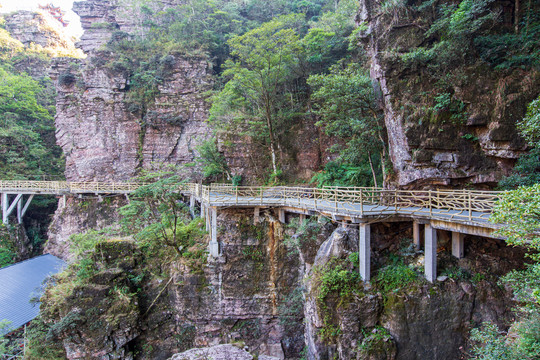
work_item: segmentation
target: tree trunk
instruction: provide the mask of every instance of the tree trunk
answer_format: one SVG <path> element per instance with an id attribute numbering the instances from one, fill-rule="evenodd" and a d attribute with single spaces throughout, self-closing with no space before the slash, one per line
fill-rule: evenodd
<path id="1" fill-rule="evenodd" d="M 368 151 L 368 157 L 371 170 L 374 182 L 374 186 L 377 187 L 378 187 L 377 178 L 376 180 L 376 175 L 372 160 L 370 151 L 369 153 Z"/>

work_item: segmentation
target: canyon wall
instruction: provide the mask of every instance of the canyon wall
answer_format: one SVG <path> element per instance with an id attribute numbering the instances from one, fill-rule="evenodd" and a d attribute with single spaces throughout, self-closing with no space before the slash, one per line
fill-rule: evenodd
<path id="1" fill-rule="evenodd" d="M 393 186 L 409 188 L 436 187 L 458 187 L 467 184 L 482 188 L 491 187 L 510 171 L 519 155 L 526 149 L 526 144 L 518 134 L 515 125 L 525 114 L 527 104 L 540 93 L 540 75 L 539 71 L 517 69 L 500 71 L 492 68 L 475 53 L 471 52 L 472 59 L 461 59 L 464 65 L 449 69 L 447 74 L 448 80 L 443 85 L 431 76 L 430 63 L 414 67 L 406 67 L 401 56 L 422 46 L 427 46 L 435 40 L 426 34 L 437 13 L 428 13 L 417 10 L 422 1 L 405 1 L 388 10 L 383 8 L 383 0 L 361 0 L 357 23 L 366 29 L 362 32 L 363 44 L 366 50 L 372 77 L 378 84 L 384 109 L 391 158 L 394 170 Z M 447 94 L 461 107 L 460 114 L 452 114 L 448 111 L 436 112 L 429 100 L 442 93 Z M 505 15 L 509 10 L 504 1 L 496 1 L 493 6 L 493 12 L 500 11 Z M 455 121 L 449 118 L 453 115 L 459 115 L 460 119 Z"/>
<path id="2" fill-rule="evenodd" d="M 413 249 L 410 223 L 372 224 L 372 282 L 364 283 L 358 279 L 358 229 L 339 227 L 326 220 L 313 217 L 301 224 L 294 215 L 288 216 L 289 225 L 280 223 L 272 209 L 261 211 L 261 222 L 255 225 L 252 210 L 229 209 L 218 212 L 218 234 L 222 254 L 219 258 L 206 257 L 207 235 L 181 257 L 162 244 L 139 244 L 131 240 L 112 237 L 99 243 L 91 256 L 91 265 L 71 267 L 58 281 L 58 287 L 49 289 L 42 301 L 43 316 L 49 327 L 48 337 L 61 344 L 69 359 L 167 359 L 174 354 L 196 347 L 211 347 L 221 344 L 233 344 L 260 358 L 271 356 L 280 359 L 459 359 L 469 351 L 468 335 L 470 330 L 485 321 L 493 321 L 505 330 L 513 317 L 511 293 L 497 285 L 499 276 L 523 263 L 523 252 L 509 248 L 501 241 L 466 236 L 466 257 L 458 260 L 450 256 L 451 242 L 445 231 L 439 234 L 439 274 L 447 274 L 432 284 L 423 279 L 423 253 Z M 412 276 L 383 285 L 405 269 Z M 395 268 L 398 274 L 382 273 L 396 263 L 405 265 Z"/>

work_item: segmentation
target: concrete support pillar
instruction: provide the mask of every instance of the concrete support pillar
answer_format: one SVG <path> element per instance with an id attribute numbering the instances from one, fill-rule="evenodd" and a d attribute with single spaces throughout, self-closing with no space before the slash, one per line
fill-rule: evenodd
<path id="1" fill-rule="evenodd" d="M 463 258 L 464 256 L 464 234 L 456 232 L 452 232 L 452 255 L 459 259 Z"/>
<path id="2" fill-rule="evenodd" d="M 286 219 L 285 210 L 281 208 L 278 209 L 278 214 L 279 220 L 281 223 L 285 223 L 286 221 Z"/>
<path id="3" fill-rule="evenodd" d="M 425 224 L 425 241 L 424 248 L 425 256 L 425 275 L 426 279 L 430 282 L 434 282 L 437 277 L 437 234 L 436 230 L 429 224 Z"/>
<path id="4" fill-rule="evenodd" d="M 18 224 L 22 224 L 22 219 L 23 197 L 22 197 L 18 200 L 17 205 L 17 220 Z"/>
<path id="5" fill-rule="evenodd" d="M 253 222 L 255 226 L 256 225 L 260 222 L 260 207 L 255 207 L 254 210 L 254 218 Z"/>
<path id="6" fill-rule="evenodd" d="M 8 224 L 8 194 L 6 193 L 1 193 L 1 198 L 2 216 L 2 220 L 3 224 Z"/>
<path id="7" fill-rule="evenodd" d="M 16 195 L 16 196 L 12 204 L 9 204 L 9 198 L 7 193 L 2 193 L 1 200 L 2 198 L 2 220 L 4 224 L 8 224 L 8 220 L 9 216 L 13 211 L 18 204 L 21 199 L 23 195 L 21 194 Z"/>
<path id="8" fill-rule="evenodd" d="M 413 224 L 413 240 L 416 250 L 419 250 L 421 246 L 420 233 L 420 225 L 418 222 L 414 221 Z"/>
<path id="9" fill-rule="evenodd" d="M 210 255 L 213 257 L 219 257 L 219 244 L 217 238 L 217 209 L 216 207 L 212 207 L 210 211 L 211 223 L 211 240 L 209 246 Z"/>
<path id="10" fill-rule="evenodd" d="M 300 224 L 302 224 L 306 219 L 306 215 L 304 214 L 300 214 L 299 217 Z"/>
<path id="11" fill-rule="evenodd" d="M 206 211 L 204 203 L 201 202 L 200 207 L 200 217 L 203 219 L 207 218 L 206 217 Z"/>
<path id="12" fill-rule="evenodd" d="M 366 223 L 361 223 L 359 226 L 359 260 L 360 274 L 363 281 L 369 281 L 370 279 L 370 224 Z"/>
<path id="13" fill-rule="evenodd" d="M 347 221 L 343 220 L 341 222 L 341 227 L 346 228 L 348 227 L 348 225 Z"/>
<path id="14" fill-rule="evenodd" d="M 205 207 L 204 213 L 205 211 L 206 227 L 206 231 L 209 232 L 211 227 L 211 215 L 208 207 Z"/>
<path id="15" fill-rule="evenodd" d="M 194 212 L 195 204 L 195 199 L 194 195 L 191 195 L 189 198 L 190 204 L 189 202 L 190 211 L 193 215 Z"/>
<path id="16" fill-rule="evenodd" d="M 61 207 L 65 208 L 67 204 L 67 197 L 68 196 L 64 195 L 62 197 L 62 204 L 63 206 Z M 129 195 L 127 194 L 125 194 L 126 199 L 129 203 L 130 202 Z M 33 195 L 32 196 L 33 198 Z"/>

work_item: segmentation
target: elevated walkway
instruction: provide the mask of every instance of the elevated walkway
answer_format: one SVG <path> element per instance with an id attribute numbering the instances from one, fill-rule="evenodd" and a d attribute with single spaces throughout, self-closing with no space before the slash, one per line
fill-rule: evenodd
<path id="1" fill-rule="evenodd" d="M 254 209 L 254 217 L 256 222 L 262 208 L 278 208 L 279 221 L 286 222 L 286 213 L 295 213 L 301 216 L 323 215 L 339 222 L 357 224 L 360 230 L 360 266 L 362 279 L 370 280 L 370 224 L 377 222 L 412 221 L 414 242 L 417 247 L 421 246 L 420 229 L 424 226 L 425 269 L 426 277 L 429 281 L 434 281 L 436 277 L 437 230 L 452 231 L 452 244 L 453 254 L 457 257 L 462 257 L 464 252 L 463 234 L 467 234 L 487 237 L 498 238 L 496 231 L 501 225 L 490 223 L 489 216 L 501 192 L 468 190 L 392 190 L 377 188 L 364 188 L 332 187 L 322 188 L 278 186 L 272 187 L 235 186 L 224 184 L 212 184 L 208 186 L 186 182 L 177 190 L 190 198 L 190 206 L 193 211 L 196 202 L 200 203 L 201 213 L 207 220 L 207 228 L 211 233 L 210 254 L 216 257 L 220 255 L 219 243 L 217 237 L 217 212 L 219 208 L 241 207 Z M 17 218 L 20 223 L 34 194 L 50 194 L 60 196 L 80 196 L 84 194 L 102 195 L 107 194 L 129 194 L 142 185 L 135 183 L 118 183 L 38 181 L 0 181 L 2 220 L 6 224 L 11 213 L 17 209 Z M 26 203 L 23 196 L 28 196 Z"/>

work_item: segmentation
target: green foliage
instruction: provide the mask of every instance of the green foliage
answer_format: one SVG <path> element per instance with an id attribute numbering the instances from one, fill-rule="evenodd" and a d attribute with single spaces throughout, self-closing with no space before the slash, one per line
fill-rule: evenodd
<path id="1" fill-rule="evenodd" d="M 323 170 L 315 174 L 309 183 L 316 183 L 318 187 L 329 186 L 346 186 L 369 187 L 374 185 L 373 179 L 368 164 L 364 162 L 357 166 L 355 166 L 337 161 L 330 161 L 325 165 Z M 380 180 L 380 174 L 378 174 L 377 179 Z"/>
<path id="2" fill-rule="evenodd" d="M 342 165 L 349 164 L 357 166 L 373 162 L 372 158 L 373 154 L 378 154 L 380 159 L 381 171 L 377 171 L 371 167 L 374 183 L 377 184 L 377 176 L 382 173 L 384 179 L 384 163 L 386 151 L 386 144 L 383 118 L 379 108 L 372 82 L 366 71 L 356 64 L 347 64 L 341 63 L 332 67 L 329 74 L 323 74 L 313 75 L 308 78 L 308 83 L 314 90 L 312 97 L 314 104 L 314 112 L 322 119 L 316 124 L 322 127 L 327 134 L 344 140 L 347 144 L 340 149 L 340 161 Z M 335 165 L 330 165 L 335 172 Z M 360 170 L 356 170 L 357 175 Z"/>
<path id="3" fill-rule="evenodd" d="M 282 299 L 278 308 L 280 323 L 286 328 L 293 328 L 296 326 L 301 324 L 301 321 L 304 315 L 304 303 L 305 289 L 302 287 L 297 287 L 290 292 L 287 296 Z"/>
<path id="4" fill-rule="evenodd" d="M 378 272 L 373 281 L 374 285 L 380 290 L 385 298 L 390 293 L 396 293 L 413 283 L 418 279 L 418 274 L 413 269 L 406 265 L 402 264 L 392 264 L 383 268 Z"/>
<path id="5" fill-rule="evenodd" d="M 385 346 L 392 337 L 388 330 L 381 326 L 375 326 L 370 332 L 363 328 L 362 327 L 361 331 L 364 337 L 361 343 L 359 343 L 358 348 L 360 355 L 367 357 L 373 355 L 380 353 L 384 351 Z"/>
<path id="6" fill-rule="evenodd" d="M 10 322 L 6 320 L 0 320 L 0 358 L 5 359 L 3 358 L 8 358 L 15 355 L 16 348 L 12 343 L 11 345 L 9 339 L 6 338 L 2 335 L 10 330 Z"/>
<path id="7" fill-rule="evenodd" d="M 449 268 L 444 269 L 441 271 L 441 275 L 446 275 L 449 279 L 458 280 L 470 279 L 471 278 L 471 274 L 467 271 L 458 266 L 454 266 Z"/>
<path id="8" fill-rule="evenodd" d="M 540 147 L 532 149 L 526 154 L 519 157 L 518 161 L 512 171 L 511 175 L 503 178 L 498 184 L 500 188 L 508 190 L 511 189 L 515 189 L 521 186 L 531 186 L 540 182 Z"/>
<path id="9" fill-rule="evenodd" d="M 144 247 L 157 251 L 165 245 L 174 250 L 177 255 L 181 256 L 202 237 L 205 232 L 201 229 L 201 219 L 190 220 L 185 206 L 181 201 L 181 195 L 178 190 L 185 182 L 172 169 L 155 172 L 144 172 L 139 181 L 147 184 L 140 187 L 131 195 L 131 200 L 129 204 L 119 209 L 123 231 L 129 234 L 135 234 L 135 239 Z"/>
<path id="10" fill-rule="evenodd" d="M 277 150 L 280 135 L 290 128 L 294 111 L 289 105 L 290 93 L 287 85 L 298 62 L 298 57 L 301 50 L 298 29 L 304 23 L 304 17 L 295 14 L 279 17 L 256 28 L 242 35 L 232 37 L 228 42 L 231 51 L 232 59 L 226 61 L 223 76 L 229 80 L 222 90 L 214 97 L 210 120 L 221 133 L 234 132 L 238 135 L 245 135 L 269 150 L 273 172 L 277 174 L 278 168 Z"/>
<path id="11" fill-rule="evenodd" d="M 515 190 L 505 192 L 500 198 L 496 205 L 490 218 L 492 222 L 505 224 L 497 233 L 503 236 L 510 245 L 524 246 L 534 252 L 528 255 L 536 261 L 540 260 L 540 255 L 536 253 L 540 248 L 540 236 L 537 231 L 540 226 L 540 183 L 529 187 L 522 186 Z"/>
<path id="12" fill-rule="evenodd" d="M 539 97 L 531 102 L 528 106 L 526 115 L 518 124 L 518 128 L 520 132 L 527 140 L 532 147 L 540 148 L 540 94 Z"/>
<path id="13" fill-rule="evenodd" d="M 313 271 L 312 288 L 312 294 L 315 298 L 316 304 L 320 312 L 323 323 L 323 327 L 319 331 L 319 336 L 323 342 L 330 343 L 336 339 L 341 333 L 341 329 L 337 326 L 333 320 L 333 314 L 335 310 L 348 303 L 352 298 L 352 296 L 360 291 L 360 277 L 357 271 L 350 271 L 351 266 L 342 260 L 334 258 L 322 267 L 314 267 Z"/>
<path id="14" fill-rule="evenodd" d="M 53 175 L 60 174 L 63 164 L 59 157 L 60 151 L 54 144 L 54 132 L 53 117 L 54 113 L 47 109 L 41 102 L 40 98 L 44 96 L 44 86 L 25 74 L 18 74 L 4 66 L 0 68 L 0 169 L 1 177 L 5 179 L 13 179 L 28 178 L 39 179 L 46 175 Z"/>
<path id="15" fill-rule="evenodd" d="M 7 266 L 13 263 L 13 262 L 15 258 L 15 253 L 9 249 L 4 248 L 0 248 L 0 268 Z"/>
<path id="16" fill-rule="evenodd" d="M 203 176 L 206 178 L 217 178 L 227 176 L 227 178 L 232 178 L 225 158 L 222 153 L 219 152 L 215 139 L 210 139 L 202 142 L 196 149 L 199 153 L 199 155 L 196 159 L 199 164 L 203 167 Z"/>
<path id="17" fill-rule="evenodd" d="M 50 325 L 44 322 L 42 316 L 39 316 L 33 320 L 27 328 L 26 337 L 27 344 L 25 354 L 25 359 L 32 360 L 61 360 L 66 358 L 65 352 L 59 343 L 52 340 L 47 335 L 50 329 Z"/>
<path id="18" fill-rule="evenodd" d="M 482 360 L 515 360 L 519 359 L 515 355 L 510 347 L 507 343 L 505 337 L 501 335 L 496 325 L 489 323 L 484 323 L 482 329 L 473 329 L 471 332 L 471 340 L 479 343 L 482 345 L 475 345 L 472 349 L 474 355 L 476 355 L 475 359 Z"/>

